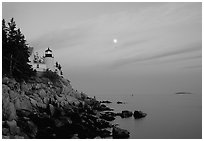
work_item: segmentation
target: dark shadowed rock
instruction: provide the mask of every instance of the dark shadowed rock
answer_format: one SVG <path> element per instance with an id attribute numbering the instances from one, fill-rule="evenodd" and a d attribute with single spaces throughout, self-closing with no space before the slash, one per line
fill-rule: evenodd
<path id="1" fill-rule="evenodd" d="M 104 119 L 108 121 L 112 121 L 115 120 L 115 114 L 111 112 L 104 112 L 106 113 L 101 113 L 101 114 L 100 118 Z"/>
<path id="2" fill-rule="evenodd" d="M 186 92 L 182 91 L 180 92 L 176 92 L 175 94 L 179 95 L 192 94 L 191 92 Z"/>
<path id="3" fill-rule="evenodd" d="M 124 110 L 126 111 L 122 111 L 121 116 L 123 118 L 127 118 L 132 116 L 134 114 L 130 111 Z"/>
<path id="4" fill-rule="evenodd" d="M 10 139 L 10 137 L 8 136 L 2 136 L 2 139 Z"/>
<path id="5" fill-rule="evenodd" d="M 120 127 L 113 127 L 112 134 L 113 138 L 116 139 L 122 139 L 129 138 L 129 134 L 130 134 L 127 130 L 119 128 Z"/>
<path id="6" fill-rule="evenodd" d="M 2 128 L 2 135 L 8 135 L 9 133 L 9 129 L 7 128 Z"/>
<path id="7" fill-rule="evenodd" d="M 100 103 L 107 103 L 108 104 L 113 102 L 106 100 L 104 101 L 100 101 Z"/>
<path id="8" fill-rule="evenodd" d="M 126 104 L 124 102 L 118 101 L 117 104 Z"/>
<path id="9" fill-rule="evenodd" d="M 68 126 L 72 124 L 72 120 L 68 117 L 64 117 L 66 116 L 62 117 L 58 118 L 60 119 L 55 119 L 55 126 L 57 127 Z"/>
<path id="10" fill-rule="evenodd" d="M 74 134 L 71 138 L 72 139 L 79 139 L 78 134 Z"/>
<path id="11" fill-rule="evenodd" d="M 35 138 L 37 134 L 38 130 L 37 126 L 31 121 L 28 121 L 27 124 L 27 131 L 28 135 L 32 138 Z"/>
<path id="12" fill-rule="evenodd" d="M 114 110 L 108 107 L 104 104 L 102 104 L 98 106 L 95 108 L 99 111 L 112 111 Z"/>
<path id="13" fill-rule="evenodd" d="M 24 137 L 22 136 L 16 135 L 15 134 L 14 139 L 24 139 Z"/>
<path id="14" fill-rule="evenodd" d="M 111 137 L 109 136 L 111 136 L 111 132 L 105 129 L 103 129 L 98 132 L 100 133 L 98 133 L 101 138 Z"/>
<path id="15" fill-rule="evenodd" d="M 27 118 L 31 116 L 32 116 L 33 113 L 31 111 L 24 109 L 20 109 L 22 110 L 17 110 L 16 112 L 19 118 L 20 117 L 27 117 Z"/>
<path id="16" fill-rule="evenodd" d="M 147 114 L 142 112 L 143 111 L 134 111 L 134 118 L 137 119 L 145 117 Z"/>
<path id="17" fill-rule="evenodd" d="M 96 118 L 95 125 L 95 126 L 101 129 L 103 128 L 107 128 L 111 127 L 111 124 L 105 120 L 103 119 L 98 118 L 97 120 Z"/>

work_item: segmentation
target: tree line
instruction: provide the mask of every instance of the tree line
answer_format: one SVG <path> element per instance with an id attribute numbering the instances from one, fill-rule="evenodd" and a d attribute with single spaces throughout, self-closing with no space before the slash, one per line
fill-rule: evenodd
<path id="1" fill-rule="evenodd" d="M 30 53 L 29 50 L 29 46 L 26 42 L 25 37 L 21 32 L 20 28 L 17 28 L 16 24 L 13 18 L 7 23 L 3 18 L 2 23 L 2 70 L 3 76 L 13 77 L 14 78 L 18 80 L 26 80 L 30 78 L 28 77 L 34 76 L 36 72 L 32 69 L 31 65 L 28 64 L 29 60 Z"/>

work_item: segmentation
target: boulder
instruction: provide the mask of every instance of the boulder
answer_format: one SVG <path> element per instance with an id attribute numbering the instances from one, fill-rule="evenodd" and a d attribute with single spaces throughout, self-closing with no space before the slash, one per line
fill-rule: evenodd
<path id="1" fill-rule="evenodd" d="M 10 139 L 10 137 L 8 136 L 2 136 L 2 139 Z"/>
<path id="2" fill-rule="evenodd" d="M 10 101 L 9 97 L 5 98 L 1 98 L 3 99 L 2 102 L 2 111 L 3 119 L 7 120 L 8 118 L 9 112 L 11 112 L 7 109 L 9 109 Z"/>
<path id="3" fill-rule="evenodd" d="M 78 134 L 74 134 L 71 139 L 79 139 Z"/>
<path id="4" fill-rule="evenodd" d="M 9 97 L 9 93 L 10 89 L 7 85 L 3 84 L 2 85 L 2 99 L 5 99 L 3 98 Z"/>
<path id="5" fill-rule="evenodd" d="M 103 119 L 98 118 L 97 120 L 96 118 L 95 125 L 96 127 L 100 129 L 105 128 L 110 128 L 111 126 L 111 124 L 105 120 Z"/>
<path id="6" fill-rule="evenodd" d="M 32 85 L 32 89 L 35 90 L 37 90 L 41 88 L 41 84 L 37 83 L 36 83 Z"/>
<path id="7" fill-rule="evenodd" d="M 8 107 L 3 107 L 3 112 L 4 114 L 2 115 L 5 115 L 5 118 L 10 121 L 14 120 L 17 118 L 16 114 L 16 110 L 14 104 L 15 103 L 9 102 L 7 106 Z"/>
<path id="8" fill-rule="evenodd" d="M 46 97 L 46 91 L 44 89 L 40 89 L 38 92 L 38 96 L 39 95 L 41 99 L 45 99 L 43 98 Z"/>
<path id="9" fill-rule="evenodd" d="M 22 91 L 23 91 L 27 92 L 32 89 L 32 85 L 28 83 L 27 85 L 25 82 L 24 82 L 20 83 L 21 92 Z"/>
<path id="10" fill-rule="evenodd" d="M 15 135 L 17 131 L 17 124 L 15 120 L 11 120 L 13 121 L 7 121 L 7 126 L 8 124 L 9 130 L 11 135 Z"/>
<path id="11" fill-rule="evenodd" d="M 83 100 L 88 98 L 86 97 L 88 97 L 85 93 L 81 92 L 81 99 Z"/>
<path id="12" fill-rule="evenodd" d="M 99 136 L 97 136 L 93 139 L 103 139 Z"/>
<path id="13" fill-rule="evenodd" d="M 8 135 L 9 133 L 9 129 L 7 128 L 2 128 L 2 135 Z"/>
<path id="14" fill-rule="evenodd" d="M 74 90 L 73 90 L 69 92 L 69 95 L 78 99 L 81 99 L 81 94 L 78 92 Z"/>
<path id="15" fill-rule="evenodd" d="M 99 105 L 101 106 L 97 106 L 97 110 L 102 111 L 112 111 L 114 110 L 110 108 L 103 104 Z"/>
<path id="16" fill-rule="evenodd" d="M 43 103 L 39 103 L 38 101 L 37 106 L 38 107 L 44 109 L 46 109 L 47 105 Z"/>
<path id="17" fill-rule="evenodd" d="M 35 107 L 37 106 L 37 101 L 32 98 L 29 98 L 32 105 Z"/>
<path id="18" fill-rule="evenodd" d="M 70 81 L 63 78 L 61 78 L 61 82 L 66 86 L 70 85 Z"/>
<path id="19" fill-rule="evenodd" d="M 61 127 L 65 125 L 61 120 L 57 119 L 54 119 L 56 120 L 54 121 L 55 123 L 56 128 L 57 127 Z"/>
<path id="20" fill-rule="evenodd" d="M 111 112 L 107 112 L 103 114 L 101 114 L 100 118 L 104 119 L 108 121 L 112 121 L 115 120 L 115 114 L 112 114 Z"/>
<path id="21" fill-rule="evenodd" d="M 16 100 L 15 98 L 14 105 L 16 109 L 17 110 L 21 109 L 21 103 L 19 98 L 17 98 Z"/>
<path id="22" fill-rule="evenodd" d="M 16 79 L 9 79 L 9 81 L 7 85 L 11 88 L 9 89 L 13 89 L 14 91 L 15 88 L 15 84 L 18 83 L 14 80 Z"/>
<path id="23" fill-rule="evenodd" d="M 53 116 L 55 112 L 55 107 L 51 104 L 49 104 L 49 111 L 51 116 Z"/>
<path id="24" fill-rule="evenodd" d="M 31 115 L 32 117 L 33 112 L 31 111 L 26 110 L 22 109 L 20 110 L 18 110 L 16 111 L 19 118 L 22 117 L 26 118 L 24 117 L 26 117 L 28 120 Z"/>
<path id="25" fill-rule="evenodd" d="M 12 102 L 16 99 L 18 99 L 16 98 L 20 95 L 18 93 L 12 90 L 10 90 L 9 93 L 10 99 Z"/>
<path id="26" fill-rule="evenodd" d="M 65 100 L 64 97 L 60 97 L 57 95 L 55 95 L 55 97 L 58 103 L 59 102 L 60 103 L 64 101 Z"/>
<path id="27" fill-rule="evenodd" d="M 9 82 L 9 78 L 7 77 L 3 77 L 2 80 L 2 84 L 8 84 Z"/>
<path id="28" fill-rule="evenodd" d="M 124 102 L 118 101 L 117 104 L 126 104 Z"/>
<path id="29" fill-rule="evenodd" d="M 26 110 L 32 111 L 32 106 L 30 101 L 29 98 L 28 98 L 24 96 L 23 95 L 20 99 L 19 97 L 20 101 L 21 109 L 25 109 Z"/>
<path id="30" fill-rule="evenodd" d="M 58 118 L 60 119 L 55 119 L 55 126 L 57 127 L 61 127 L 67 125 L 65 126 L 70 125 L 72 124 L 72 120 L 68 117 L 63 116 L 63 117 Z"/>
<path id="31" fill-rule="evenodd" d="M 105 101 L 100 101 L 100 103 L 107 103 L 108 104 L 113 102 L 107 100 Z"/>
<path id="32" fill-rule="evenodd" d="M 113 127 L 112 133 L 113 139 L 124 139 L 129 138 L 129 134 L 130 134 L 127 130 L 119 128 L 120 127 Z"/>
<path id="33" fill-rule="evenodd" d="M 106 129 L 103 129 L 99 131 L 99 136 L 102 138 L 110 137 L 111 136 L 111 132 Z"/>
<path id="34" fill-rule="evenodd" d="M 24 139 L 24 137 L 22 136 L 16 135 L 15 134 L 14 139 Z"/>
<path id="35" fill-rule="evenodd" d="M 73 90 L 68 87 L 64 85 L 63 85 L 61 89 L 61 93 L 66 95 L 67 94 L 68 94 L 71 90 Z"/>
<path id="36" fill-rule="evenodd" d="M 34 138 L 36 137 L 38 130 L 37 126 L 31 121 L 28 121 L 27 124 L 27 131 L 26 132 L 29 137 Z"/>
<path id="37" fill-rule="evenodd" d="M 134 114 L 130 111 L 124 110 L 126 111 L 122 111 L 121 116 L 123 118 L 127 118 L 132 116 Z"/>
<path id="38" fill-rule="evenodd" d="M 38 94 L 35 93 L 30 96 L 30 97 L 37 101 L 37 102 L 42 103 L 43 103 L 42 99 L 40 98 Z"/>
<path id="39" fill-rule="evenodd" d="M 147 114 L 142 112 L 143 111 L 134 111 L 134 118 L 137 119 L 145 117 Z"/>

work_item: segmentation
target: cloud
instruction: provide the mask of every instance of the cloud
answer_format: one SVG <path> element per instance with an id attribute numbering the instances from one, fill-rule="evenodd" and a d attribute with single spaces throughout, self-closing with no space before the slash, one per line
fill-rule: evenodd
<path id="1" fill-rule="evenodd" d="M 190 66 L 186 66 L 183 68 L 188 69 L 202 69 L 202 65 L 192 65 Z"/>
<path id="2" fill-rule="evenodd" d="M 118 46 L 117 47 L 122 49 L 126 49 L 137 46 L 141 44 L 147 43 L 153 39 L 151 39 L 145 38 L 147 39 L 144 38 L 142 39 L 138 39 L 134 40 L 126 41 L 123 43 L 122 43 Z"/>
<path id="3" fill-rule="evenodd" d="M 137 57 L 139 56 L 129 57 L 117 60 L 111 64 L 111 68 L 116 68 L 121 67 L 125 65 L 127 65 L 139 62 L 148 61 L 159 59 L 161 59 L 167 57 L 171 57 L 177 55 L 179 55 L 183 54 L 197 51 L 201 51 L 202 47 L 202 45 L 199 41 L 198 43 L 196 43 L 183 47 L 179 47 L 173 50 L 166 51 L 164 50 L 165 51 L 158 53 L 160 52 L 157 52 L 153 54 L 149 54 L 141 56 Z"/>
<path id="4" fill-rule="evenodd" d="M 60 28 L 56 30 L 51 31 L 42 35 L 36 39 L 31 42 L 31 45 L 35 47 L 36 49 L 45 48 L 49 46 L 51 46 L 51 48 L 54 48 L 58 49 L 66 47 L 67 48 L 75 47 L 77 45 L 83 44 L 83 43 L 87 38 L 88 36 L 86 35 L 90 34 L 91 30 L 92 30 L 91 25 L 92 24 L 88 24 L 80 25 L 82 24 L 78 24 L 72 27 L 66 27 Z"/>
<path id="5" fill-rule="evenodd" d="M 199 10 L 198 4 L 182 3 L 161 3 L 153 4 L 151 3 L 145 6 L 135 6 L 139 8 L 131 8 L 127 7 L 120 11 L 110 12 L 102 12 L 96 16 L 87 19 L 85 18 L 81 19 L 76 17 L 77 21 L 81 22 L 71 25 L 67 24 L 62 27 L 60 26 L 54 31 L 49 31 L 33 41 L 31 45 L 38 49 L 45 48 L 49 46 L 57 52 L 56 56 L 61 60 L 58 60 L 67 66 L 81 66 L 81 68 L 85 66 L 94 66 L 97 64 L 109 65 L 113 68 L 117 68 L 134 63 L 148 61 L 170 57 L 196 51 L 199 51 L 201 46 L 199 43 L 201 36 L 201 14 Z M 115 44 L 112 43 L 113 38 L 117 38 L 119 43 Z M 69 55 L 69 61 L 63 59 Z M 69 18 L 62 19 L 68 21 Z M 196 42 L 198 42 L 196 46 Z"/>

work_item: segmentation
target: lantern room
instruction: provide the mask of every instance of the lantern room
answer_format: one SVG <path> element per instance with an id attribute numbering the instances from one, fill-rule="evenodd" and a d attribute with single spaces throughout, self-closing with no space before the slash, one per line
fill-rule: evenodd
<path id="1" fill-rule="evenodd" d="M 52 50 L 49 49 L 49 47 L 46 51 L 45 49 L 45 57 L 53 57 L 52 54 Z"/>

